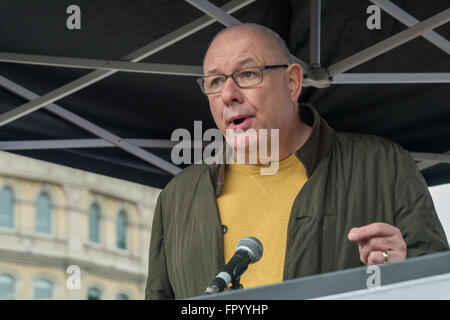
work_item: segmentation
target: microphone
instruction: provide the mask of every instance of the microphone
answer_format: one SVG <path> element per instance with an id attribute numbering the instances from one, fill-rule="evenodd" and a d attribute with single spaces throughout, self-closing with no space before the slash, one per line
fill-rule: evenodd
<path id="1" fill-rule="evenodd" d="M 235 253 L 228 263 L 223 269 L 209 285 L 203 294 L 211 294 L 221 292 L 233 281 L 237 280 L 247 269 L 249 264 L 259 261 L 263 253 L 263 247 L 260 241 L 254 237 L 245 237 L 238 242 Z"/>

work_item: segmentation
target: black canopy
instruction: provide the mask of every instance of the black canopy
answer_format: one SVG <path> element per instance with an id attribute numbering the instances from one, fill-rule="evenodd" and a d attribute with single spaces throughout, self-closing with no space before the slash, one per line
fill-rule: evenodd
<path id="1" fill-rule="evenodd" d="M 152 43 L 155 52 L 139 62 L 163 65 L 147 65 L 151 68 L 171 69 L 169 65 L 182 65 L 179 69 L 191 71 L 190 66 L 201 66 L 204 53 L 214 34 L 225 26 L 217 21 L 201 28 L 200 22 L 212 19 L 186 1 L 150 0 L 121 1 L 107 0 L 0 0 L 0 114 L 5 114 L 30 101 L 23 95 L 32 94 L 42 96 L 95 71 L 91 69 L 30 65 L 30 61 L 53 61 L 41 56 L 121 61 L 131 53 Z M 174 176 L 145 158 L 150 154 L 170 162 L 169 140 L 173 131 L 180 127 L 193 131 L 195 120 L 203 121 L 203 130 L 215 127 L 206 98 L 198 88 L 194 76 L 131 72 L 117 72 L 53 102 L 53 108 L 44 107 L 0 126 L 1 149 L 27 156 L 161 188 Z M 441 47 L 420 36 L 344 72 L 364 78 L 372 73 L 409 74 L 415 82 L 423 79 L 428 83 L 379 83 L 337 84 L 350 78 L 327 77 L 329 86 L 322 88 L 308 86 L 303 88 L 300 101 L 311 103 L 335 130 L 378 135 L 395 141 L 413 153 L 418 161 L 427 183 L 432 185 L 450 182 L 450 128 L 450 91 L 449 25 L 444 23 L 432 30 L 439 35 Z M 377 1 L 348 0 L 344 1 L 322 0 L 321 7 L 320 72 L 344 59 L 408 29 L 406 25 L 381 8 L 381 29 L 369 29 L 365 23 L 371 14 L 365 11 Z M 231 14 L 241 22 L 255 22 L 269 27 L 279 33 L 286 42 L 293 55 L 306 62 L 310 62 L 310 36 L 312 15 L 310 1 L 257 0 Z M 399 0 L 378 2 L 394 5 L 421 22 L 438 15 L 449 8 L 448 0 Z M 100 127 L 125 149 L 108 146 L 96 135 L 73 123 L 74 115 L 84 118 L 86 127 L 95 123 L 94 133 Z M 81 8 L 81 29 L 69 30 L 65 22 L 71 14 L 65 11 L 71 4 Z M 216 5 L 228 9 L 240 1 L 210 1 Z M 310 83 L 315 84 L 313 68 L 307 72 Z M 62 110 L 70 111 L 69 117 L 61 118 Z M 186 32 L 198 21 L 196 32 Z M 427 160 L 437 156 L 441 162 Z M 160 45 L 170 39 L 170 45 Z M 144 157 L 136 157 L 143 150 Z M 54 141 L 61 139 L 61 146 Z M 379 75 L 388 79 L 391 75 Z M 441 79 L 429 81 L 429 77 Z"/>

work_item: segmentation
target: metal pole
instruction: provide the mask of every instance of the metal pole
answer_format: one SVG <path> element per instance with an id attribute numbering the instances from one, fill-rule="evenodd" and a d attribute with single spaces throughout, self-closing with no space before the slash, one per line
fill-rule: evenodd
<path id="1" fill-rule="evenodd" d="M 408 84 L 437 83 L 450 83 L 450 73 L 344 73 L 335 76 L 332 80 L 332 84 Z"/>
<path id="2" fill-rule="evenodd" d="M 219 22 L 228 27 L 241 24 L 241 22 L 232 16 L 228 14 L 208 1 L 204 0 L 184 0 L 201 11 L 217 20 Z"/>
<path id="3" fill-rule="evenodd" d="M 412 157 L 416 160 L 425 161 L 432 161 L 442 163 L 450 163 L 450 154 L 440 153 L 427 153 L 413 152 L 411 153 Z"/>
<path id="4" fill-rule="evenodd" d="M 320 67 L 320 56 L 321 42 L 320 44 L 321 36 L 321 0 L 310 0 L 310 65 Z"/>
<path id="5" fill-rule="evenodd" d="M 202 76 L 202 67 L 199 66 L 163 64 L 145 63 L 137 63 L 117 61 L 94 59 L 74 58 L 24 54 L 0 52 L 0 62 L 40 65 L 59 67 L 77 68 L 82 69 L 97 69 L 113 71 L 130 72 L 156 74 L 191 76 Z"/>
<path id="6" fill-rule="evenodd" d="M 0 141 L 0 150 L 39 150 L 54 149 L 101 148 L 117 147 L 115 145 L 102 139 L 51 139 L 49 140 L 30 140 L 8 141 Z M 176 146 L 184 148 L 191 148 L 195 141 L 179 141 L 181 142 L 161 139 L 122 139 L 122 142 L 132 144 L 138 147 L 145 148 L 155 148 L 170 149 Z M 208 146 L 209 142 L 203 142 L 202 147 Z"/>

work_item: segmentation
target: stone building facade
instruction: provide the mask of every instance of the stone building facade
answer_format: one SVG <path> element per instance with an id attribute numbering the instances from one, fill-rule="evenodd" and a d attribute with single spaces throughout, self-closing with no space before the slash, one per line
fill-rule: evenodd
<path id="1" fill-rule="evenodd" d="M 0 299 L 143 299 L 148 265 L 148 251 L 152 218 L 157 198 L 160 190 L 146 186 L 12 154 L 0 151 Z"/>

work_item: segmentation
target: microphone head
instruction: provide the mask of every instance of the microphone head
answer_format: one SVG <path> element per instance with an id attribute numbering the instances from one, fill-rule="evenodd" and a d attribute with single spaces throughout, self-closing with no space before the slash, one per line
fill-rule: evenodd
<path id="1" fill-rule="evenodd" d="M 262 256 L 263 252 L 263 246 L 262 244 L 257 238 L 248 236 L 242 239 L 238 242 L 236 249 L 236 251 L 240 250 L 244 250 L 245 251 L 249 254 L 251 261 L 251 263 L 254 263 L 260 260 Z"/>

